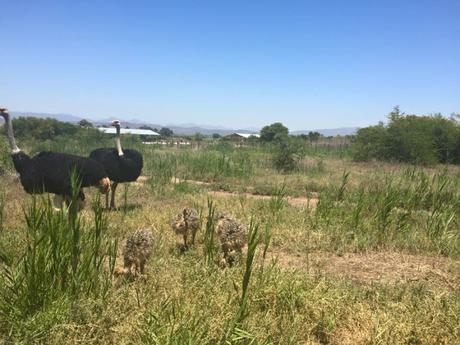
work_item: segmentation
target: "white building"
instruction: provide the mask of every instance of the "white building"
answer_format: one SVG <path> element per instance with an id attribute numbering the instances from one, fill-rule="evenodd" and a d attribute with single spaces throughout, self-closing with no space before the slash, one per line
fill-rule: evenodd
<path id="1" fill-rule="evenodd" d="M 247 139 L 252 137 L 259 138 L 260 136 L 259 134 L 253 133 L 239 133 L 235 132 L 235 133 L 230 134 L 225 137 L 227 137 L 235 139 L 239 138 L 242 139 Z"/>
<path id="2" fill-rule="evenodd" d="M 148 136 L 159 136 L 160 134 L 151 130 L 145 129 L 133 129 L 121 128 L 120 131 L 121 134 L 145 135 Z M 104 128 L 106 127 L 98 127 L 98 130 L 107 134 L 116 134 L 116 128 L 112 127 Z"/>

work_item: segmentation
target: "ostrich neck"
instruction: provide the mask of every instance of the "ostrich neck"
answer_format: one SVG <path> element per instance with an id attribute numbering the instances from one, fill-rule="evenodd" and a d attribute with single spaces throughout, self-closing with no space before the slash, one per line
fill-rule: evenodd
<path id="1" fill-rule="evenodd" d="M 12 154 L 16 154 L 21 151 L 18 147 L 15 140 L 14 135 L 12 122 L 10 117 L 9 114 L 6 118 L 7 132 L 8 139 L 10 147 Z"/>
<path id="2" fill-rule="evenodd" d="M 124 154 L 121 146 L 120 135 L 120 128 L 118 125 L 116 129 L 117 130 L 116 139 L 116 146 L 118 153 L 119 156 L 123 156 Z"/>

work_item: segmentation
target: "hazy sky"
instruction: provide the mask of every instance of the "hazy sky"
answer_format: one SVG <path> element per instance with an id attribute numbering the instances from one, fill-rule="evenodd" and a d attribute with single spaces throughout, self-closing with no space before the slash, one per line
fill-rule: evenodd
<path id="1" fill-rule="evenodd" d="M 267 1 L 220 1 L 42 1 L 0 0 L 0 104 L 13 110 L 58 113 L 69 113 L 94 119 L 111 117 L 123 119 L 135 118 L 164 125 L 190 123 L 236 127 L 256 127 L 280 120 L 291 129 L 310 129 L 368 125 L 384 119 L 393 106 L 399 104 L 402 110 L 411 113 L 460 112 L 460 1 L 423 1 L 419 0 L 391 1 Z"/>

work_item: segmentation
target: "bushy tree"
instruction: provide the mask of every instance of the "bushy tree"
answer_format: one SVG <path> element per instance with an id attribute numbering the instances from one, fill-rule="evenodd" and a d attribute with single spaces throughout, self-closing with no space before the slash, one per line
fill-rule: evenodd
<path id="1" fill-rule="evenodd" d="M 85 119 L 83 119 L 78 122 L 78 124 L 79 126 L 85 128 L 92 128 L 93 126 L 93 124 L 87 120 Z"/>
<path id="2" fill-rule="evenodd" d="M 172 130 L 166 127 L 164 127 L 160 129 L 159 134 L 165 137 L 170 137 L 174 135 L 172 134 L 174 134 Z"/>
<path id="3" fill-rule="evenodd" d="M 318 132 L 314 131 L 310 131 L 308 134 L 308 135 L 310 142 L 315 142 L 319 140 L 319 139 L 322 135 Z"/>
<path id="4" fill-rule="evenodd" d="M 438 114 L 427 116 L 408 115 L 401 113 L 398 107 L 395 107 L 393 111 L 388 115 L 389 123 L 385 126 L 382 124 L 365 128 L 358 130 L 353 146 L 354 152 L 354 158 L 357 160 L 368 160 L 373 159 L 406 162 L 420 164 L 451 163 L 458 163 L 459 159 L 459 154 L 458 150 L 460 138 L 460 124 L 454 119 L 448 119 Z"/>
<path id="5" fill-rule="evenodd" d="M 386 139 L 387 133 L 383 123 L 379 123 L 379 125 L 359 129 L 356 135 L 353 139 L 353 151 L 354 159 L 358 161 L 368 161 L 373 159 L 382 160 L 386 159 L 385 148 Z"/>
<path id="6" fill-rule="evenodd" d="M 298 162 L 302 155 L 302 147 L 300 141 L 296 139 L 298 138 L 286 136 L 281 136 L 283 137 L 278 138 L 274 146 L 274 150 L 272 158 L 274 166 L 277 170 L 285 172 L 289 172 L 294 170 L 298 167 Z"/>
<path id="7" fill-rule="evenodd" d="M 16 136 L 20 138 L 42 140 L 49 140 L 53 139 L 57 136 L 66 135 L 75 135 L 79 131 L 79 127 L 73 124 L 59 121 L 55 119 L 45 118 L 47 119 L 31 117 L 21 117 L 12 120 Z"/>
<path id="8" fill-rule="evenodd" d="M 217 133 L 213 133 L 212 136 L 213 139 L 217 139 L 221 138 L 221 135 Z"/>
<path id="9" fill-rule="evenodd" d="M 288 128 L 283 125 L 282 123 L 278 122 L 277 122 L 270 125 L 263 127 L 260 133 L 260 139 L 265 142 L 271 142 L 288 136 Z"/>
<path id="10" fill-rule="evenodd" d="M 314 131 L 309 131 L 308 134 L 300 134 L 300 137 L 305 140 L 307 140 L 311 143 L 318 141 L 322 136 L 323 135 L 318 132 Z"/>

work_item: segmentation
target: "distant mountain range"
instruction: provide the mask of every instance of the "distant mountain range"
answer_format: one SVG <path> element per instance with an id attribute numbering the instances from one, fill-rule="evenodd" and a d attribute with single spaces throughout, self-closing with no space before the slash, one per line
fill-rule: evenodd
<path id="1" fill-rule="evenodd" d="M 208 126 L 193 124 L 192 123 L 177 125 L 172 124 L 164 125 L 154 124 L 143 121 L 132 119 L 133 120 L 123 121 L 123 127 L 136 128 L 143 126 L 160 129 L 163 127 L 169 127 L 175 134 L 182 135 L 192 135 L 196 133 L 200 133 L 206 136 L 210 136 L 215 133 L 224 136 L 235 132 L 242 133 L 257 133 L 261 130 L 256 128 L 234 129 L 227 128 L 220 126 Z M 12 117 L 28 117 L 51 118 L 64 122 L 77 123 L 84 118 L 69 114 L 57 114 L 30 112 L 20 112 L 10 111 Z M 291 131 L 290 134 L 295 135 L 306 134 L 311 131 L 315 131 L 320 133 L 325 136 L 350 135 L 355 133 L 358 129 L 358 127 L 343 127 L 345 128 L 323 129 L 303 130 Z M 108 125 L 111 123 L 112 119 L 93 120 L 85 118 L 97 126 Z"/>

